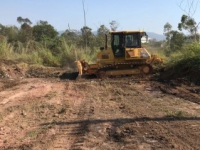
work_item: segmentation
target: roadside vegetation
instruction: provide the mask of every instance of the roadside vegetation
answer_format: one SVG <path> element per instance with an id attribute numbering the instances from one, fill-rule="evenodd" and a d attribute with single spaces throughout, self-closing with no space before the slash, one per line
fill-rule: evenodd
<path id="1" fill-rule="evenodd" d="M 78 59 L 84 59 L 90 62 L 93 61 L 94 57 L 95 56 L 99 46 L 102 43 L 96 42 L 101 40 L 101 32 L 109 32 L 105 27 L 105 31 L 101 31 L 104 27 L 100 28 L 97 35 L 92 34 L 90 27 L 84 27 L 79 31 L 71 30 L 67 29 L 65 32 L 60 35 L 54 28 L 53 26 L 49 24 L 45 21 L 39 21 L 36 26 L 31 26 L 31 21 L 27 18 L 24 19 L 20 17 L 16 18 L 21 24 L 21 28 L 17 28 L 16 26 L 5 26 L 0 24 L 0 58 L 3 59 L 9 60 L 22 61 L 26 63 L 34 64 L 38 64 L 48 66 L 56 66 L 54 67 L 62 66 L 60 67 L 67 66 L 73 66 L 74 61 Z"/>
<path id="2" fill-rule="evenodd" d="M 197 84 L 200 84 L 200 78 L 199 80 L 200 70 L 200 44 L 196 42 L 188 44 L 187 44 L 183 46 L 181 50 L 179 50 L 176 52 L 172 52 L 166 63 L 166 69 L 169 73 L 167 78 L 171 79 L 174 78 L 174 79 L 179 78 L 184 78 L 188 79 L 193 82 Z"/>

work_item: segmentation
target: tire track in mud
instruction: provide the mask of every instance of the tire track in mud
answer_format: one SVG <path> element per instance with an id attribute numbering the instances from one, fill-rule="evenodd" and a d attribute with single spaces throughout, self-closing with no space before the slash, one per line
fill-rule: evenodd
<path id="1" fill-rule="evenodd" d="M 191 133 L 186 133 L 185 130 L 181 130 L 186 128 L 183 126 L 182 126 L 182 122 L 178 122 L 176 125 L 173 121 L 173 124 L 170 123 L 170 120 L 169 122 L 157 123 L 149 123 L 151 129 L 155 129 L 157 130 L 153 130 L 159 138 L 155 139 L 157 140 L 167 147 L 171 148 L 172 149 L 198 149 L 199 145 L 198 147 L 199 144 L 194 142 L 194 140 L 190 137 L 192 137 L 194 133 L 190 134 Z M 184 121 L 183 121 L 184 123 L 183 124 L 189 126 L 191 126 L 191 124 Z M 180 126 L 180 130 L 177 130 L 177 127 L 174 130 L 173 126 L 174 126 Z M 198 135 L 200 134 L 196 133 L 196 137 L 198 137 Z M 186 135 L 188 136 L 183 136 Z"/>
<path id="2" fill-rule="evenodd" d="M 91 113 L 91 111 L 90 113 L 91 107 L 90 100 L 84 98 L 84 96 L 81 98 L 79 98 L 74 101 L 73 109 L 71 113 L 73 114 L 70 119 L 69 118 L 66 122 L 64 121 L 59 122 L 55 123 L 57 127 L 58 134 L 55 137 L 52 145 L 50 149 L 51 150 L 72 150 L 77 149 L 75 150 L 81 149 L 84 147 L 85 135 L 88 131 L 88 120 Z M 69 84 L 67 88 L 71 90 L 74 90 L 72 86 L 70 85 Z"/>
<path id="3" fill-rule="evenodd" d="M 200 98 L 198 94 L 191 93 L 191 92 L 183 88 L 179 87 L 172 87 L 168 85 L 161 85 L 161 84 L 158 86 L 160 90 L 164 93 L 170 94 L 175 96 L 178 97 L 182 98 L 191 102 L 198 104 L 200 104 Z"/>
<path id="4" fill-rule="evenodd" d="M 70 135 L 75 135 L 76 137 L 76 138 L 70 148 L 71 149 L 82 149 L 84 146 L 85 136 L 89 130 L 88 127 L 89 117 L 89 113 L 88 102 L 86 101 L 82 106 L 78 114 L 78 117 L 76 119 L 77 122 L 81 120 L 81 123 L 77 123 L 75 126 L 74 124 L 75 128 L 72 128 L 72 133 L 71 131 Z"/>

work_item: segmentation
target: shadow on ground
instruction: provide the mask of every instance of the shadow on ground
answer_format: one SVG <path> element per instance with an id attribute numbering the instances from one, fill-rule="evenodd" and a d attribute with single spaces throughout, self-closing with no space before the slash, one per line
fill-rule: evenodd
<path id="1" fill-rule="evenodd" d="M 85 79 L 92 79 L 97 78 L 96 75 L 91 74 L 93 75 L 82 75 L 81 78 L 78 74 L 80 73 L 76 72 L 72 72 L 68 73 L 70 72 L 66 72 L 62 74 L 58 77 L 63 80 L 65 79 L 72 80 L 82 79 L 80 78 Z"/>
<path id="2" fill-rule="evenodd" d="M 58 77 L 61 79 L 75 80 L 76 80 L 78 76 L 78 72 L 72 72 L 68 73 L 70 72 L 66 72 L 62 74 Z"/>
<path id="3" fill-rule="evenodd" d="M 100 119 L 88 120 L 72 121 L 66 122 L 54 122 L 41 124 L 41 126 L 51 125 L 55 124 L 56 125 L 63 125 L 80 124 L 85 124 L 89 125 L 90 124 L 107 123 L 113 123 L 118 122 L 122 124 L 130 123 L 135 122 L 140 122 L 157 121 L 155 122 L 164 121 L 200 121 L 200 117 L 170 117 L 154 118 L 143 117 L 141 118 L 122 118 L 110 119 L 104 120 Z"/>

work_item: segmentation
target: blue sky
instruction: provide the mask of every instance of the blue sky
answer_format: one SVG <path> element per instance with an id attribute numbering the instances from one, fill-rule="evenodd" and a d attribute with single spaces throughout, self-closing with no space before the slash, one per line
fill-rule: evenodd
<path id="1" fill-rule="evenodd" d="M 117 21 L 119 24 L 118 30 L 134 30 L 143 29 L 149 32 L 154 32 L 159 34 L 163 34 L 163 30 L 165 23 L 169 22 L 172 26 L 174 30 L 177 30 L 177 26 L 180 21 L 181 17 L 185 12 L 178 6 L 182 0 L 85 0 L 86 20 L 87 24 L 94 32 L 98 29 L 101 24 L 106 25 L 109 29 L 109 22 L 113 20 Z M 84 24 L 82 0 L 1 0 L 0 11 L 0 24 L 7 25 L 14 25 L 19 26 L 16 20 L 19 15 L 23 18 L 28 18 L 35 24 L 40 20 L 46 21 L 53 26 L 54 26 L 57 31 L 65 30 L 68 29 L 68 23 L 71 29 L 80 30 Z M 200 9 L 197 8 L 194 17 L 198 23 L 200 20 L 199 15 L 200 17 Z M 182 3 L 182 7 L 185 8 L 186 3 Z M 186 2 L 189 0 L 184 0 Z"/>

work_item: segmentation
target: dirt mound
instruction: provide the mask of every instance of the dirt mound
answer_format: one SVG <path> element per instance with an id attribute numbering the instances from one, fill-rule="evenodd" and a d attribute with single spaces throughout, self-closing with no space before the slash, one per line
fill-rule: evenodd
<path id="1" fill-rule="evenodd" d="M 199 65 L 200 61 L 199 59 L 189 59 L 181 61 L 174 65 L 172 65 L 169 67 L 160 69 L 159 74 L 159 78 L 164 81 L 168 81 L 167 82 L 171 80 L 178 80 L 178 82 L 188 82 L 190 84 L 191 82 L 197 85 L 200 85 L 200 79 L 199 77 L 200 73 L 200 69 Z"/>
<path id="2" fill-rule="evenodd" d="M 35 66 L 29 66 L 28 70 L 26 72 L 26 76 L 28 77 L 43 78 L 56 77 L 56 78 L 60 76 L 62 74 L 63 74 L 64 69 L 63 68 L 53 67 L 36 66 Z"/>
<path id="3" fill-rule="evenodd" d="M 11 79 L 22 78 L 24 77 L 26 73 L 25 73 L 26 71 L 25 66 L 24 68 L 22 64 L 18 64 L 14 61 L 6 60 L 0 60 L 0 78 L 7 78 Z"/>
<path id="4" fill-rule="evenodd" d="M 164 71 L 160 73 L 159 77 L 161 81 L 167 81 L 165 82 L 172 81 L 176 82 L 176 81 L 180 83 L 185 83 L 190 84 L 191 82 L 197 85 L 200 85 L 200 81 L 199 77 L 200 73 L 200 70 L 192 71 L 184 70 L 180 71 L 183 73 L 178 73 L 173 69 L 175 68 L 169 68 Z"/>
<path id="5" fill-rule="evenodd" d="M 31 64 L 21 63 L 10 60 L 0 60 L 0 78 L 13 79 L 29 78 L 33 77 L 36 78 L 43 78 L 54 77 L 58 77 L 62 74 L 64 69 L 62 68 L 56 67 L 46 67 L 39 65 L 35 65 Z"/>

